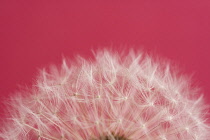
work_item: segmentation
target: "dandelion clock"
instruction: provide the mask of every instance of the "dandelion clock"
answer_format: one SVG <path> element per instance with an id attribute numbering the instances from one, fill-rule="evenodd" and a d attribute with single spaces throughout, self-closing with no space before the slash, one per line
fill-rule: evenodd
<path id="1" fill-rule="evenodd" d="M 28 90 L 24 90 L 12 97 L 8 107 L 8 117 L 4 119 L 4 124 L 0 130 L 0 138 L 3 140 L 209 140 L 209 126 L 206 121 L 207 115 L 207 108 L 198 89 L 193 86 L 189 79 L 185 75 L 181 75 L 174 67 L 167 62 L 160 59 L 155 59 L 150 56 L 140 52 L 137 53 L 132 51 L 121 54 L 106 50 L 94 52 L 95 59 L 91 60 L 87 60 L 80 57 L 74 61 L 63 61 L 62 65 L 57 67 L 54 66 L 46 70 L 41 71 L 32 87 Z"/>

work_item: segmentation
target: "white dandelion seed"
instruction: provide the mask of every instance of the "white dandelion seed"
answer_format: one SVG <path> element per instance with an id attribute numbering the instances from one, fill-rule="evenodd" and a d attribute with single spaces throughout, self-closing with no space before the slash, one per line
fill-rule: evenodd
<path id="1" fill-rule="evenodd" d="M 0 136 L 3 140 L 93 140 L 207 140 L 209 137 L 209 126 L 206 122 L 206 108 L 203 102 L 202 97 L 196 98 L 199 93 L 196 89 L 191 88 L 190 83 L 184 76 L 180 76 L 173 70 L 169 64 L 164 62 L 155 60 L 141 53 L 135 53 L 131 51 L 125 56 L 105 50 L 95 53 L 95 61 L 89 61 L 80 58 L 77 63 L 69 64 L 64 60 L 61 68 L 52 67 L 49 71 L 43 70 L 40 74 L 34 87 L 26 92 L 30 92 L 29 97 L 17 96 L 13 97 L 10 109 L 10 118 L 5 119 L 5 125 L 1 127 Z"/>

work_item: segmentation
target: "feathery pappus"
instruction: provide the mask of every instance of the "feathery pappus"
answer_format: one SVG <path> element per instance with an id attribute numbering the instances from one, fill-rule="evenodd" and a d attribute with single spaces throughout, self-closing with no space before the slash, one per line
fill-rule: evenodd
<path id="1" fill-rule="evenodd" d="M 106 50 L 98 51 L 94 54 L 94 60 L 87 60 L 81 57 L 73 62 L 67 62 L 65 59 L 60 67 L 53 66 L 48 70 L 42 70 L 36 80 L 32 88 L 26 91 L 21 91 L 20 94 L 13 96 L 9 107 L 9 118 L 5 118 L 5 125 L 0 128 L 0 137 L 4 140 L 209 140 L 209 126 L 206 122 L 206 106 L 203 102 L 202 97 L 197 89 L 192 87 L 189 79 L 185 76 L 178 73 L 176 69 L 173 69 L 170 63 L 161 60 L 157 60 L 152 57 L 141 52 L 136 53 L 132 51 L 122 54 Z M 23 95 L 27 91 L 27 96 Z"/>

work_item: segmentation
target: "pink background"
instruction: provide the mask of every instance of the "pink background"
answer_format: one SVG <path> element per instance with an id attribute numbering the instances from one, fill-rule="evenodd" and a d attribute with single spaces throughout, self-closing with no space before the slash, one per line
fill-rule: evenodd
<path id="1" fill-rule="evenodd" d="M 1 0 L 0 4 L 0 95 L 2 101 L 18 89 L 18 85 L 30 85 L 37 74 L 38 68 L 47 67 L 52 63 L 59 64 L 63 56 L 71 58 L 78 54 L 87 57 L 91 56 L 91 49 L 102 48 L 106 46 L 116 49 L 122 49 L 131 46 L 137 49 L 143 47 L 145 51 L 154 52 L 173 61 L 182 67 L 185 73 L 194 74 L 194 79 L 197 84 L 202 87 L 205 95 L 206 102 L 210 103 L 210 23 L 210 0 L 204 0 L 139 0 L 135 1 L 129 0 L 88 0 L 85 2 L 73 0 L 17 0 Z"/>

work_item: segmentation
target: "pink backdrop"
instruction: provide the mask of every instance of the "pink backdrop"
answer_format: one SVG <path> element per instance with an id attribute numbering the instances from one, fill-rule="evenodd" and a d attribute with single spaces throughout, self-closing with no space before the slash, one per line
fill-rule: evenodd
<path id="1" fill-rule="evenodd" d="M 178 0 L 174 1 L 164 0 L 140 0 L 136 1 L 128 0 L 88 0 L 85 2 L 70 0 L 17 0 L 1 0 L 0 5 L 0 96 L 2 100 L 13 93 L 18 89 L 18 85 L 30 85 L 35 78 L 39 68 L 48 66 L 52 63 L 59 64 L 63 56 L 71 58 L 76 54 L 80 54 L 86 57 L 91 56 L 91 49 L 102 48 L 106 46 L 116 49 L 132 46 L 137 49 L 143 47 L 145 51 L 156 53 L 175 62 L 182 67 L 185 72 L 191 74 L 193 73 L 195 82 L 202 87 L 205 95 L 206 102 L 210 103 L 210 23 L 210 0 Z"/>

